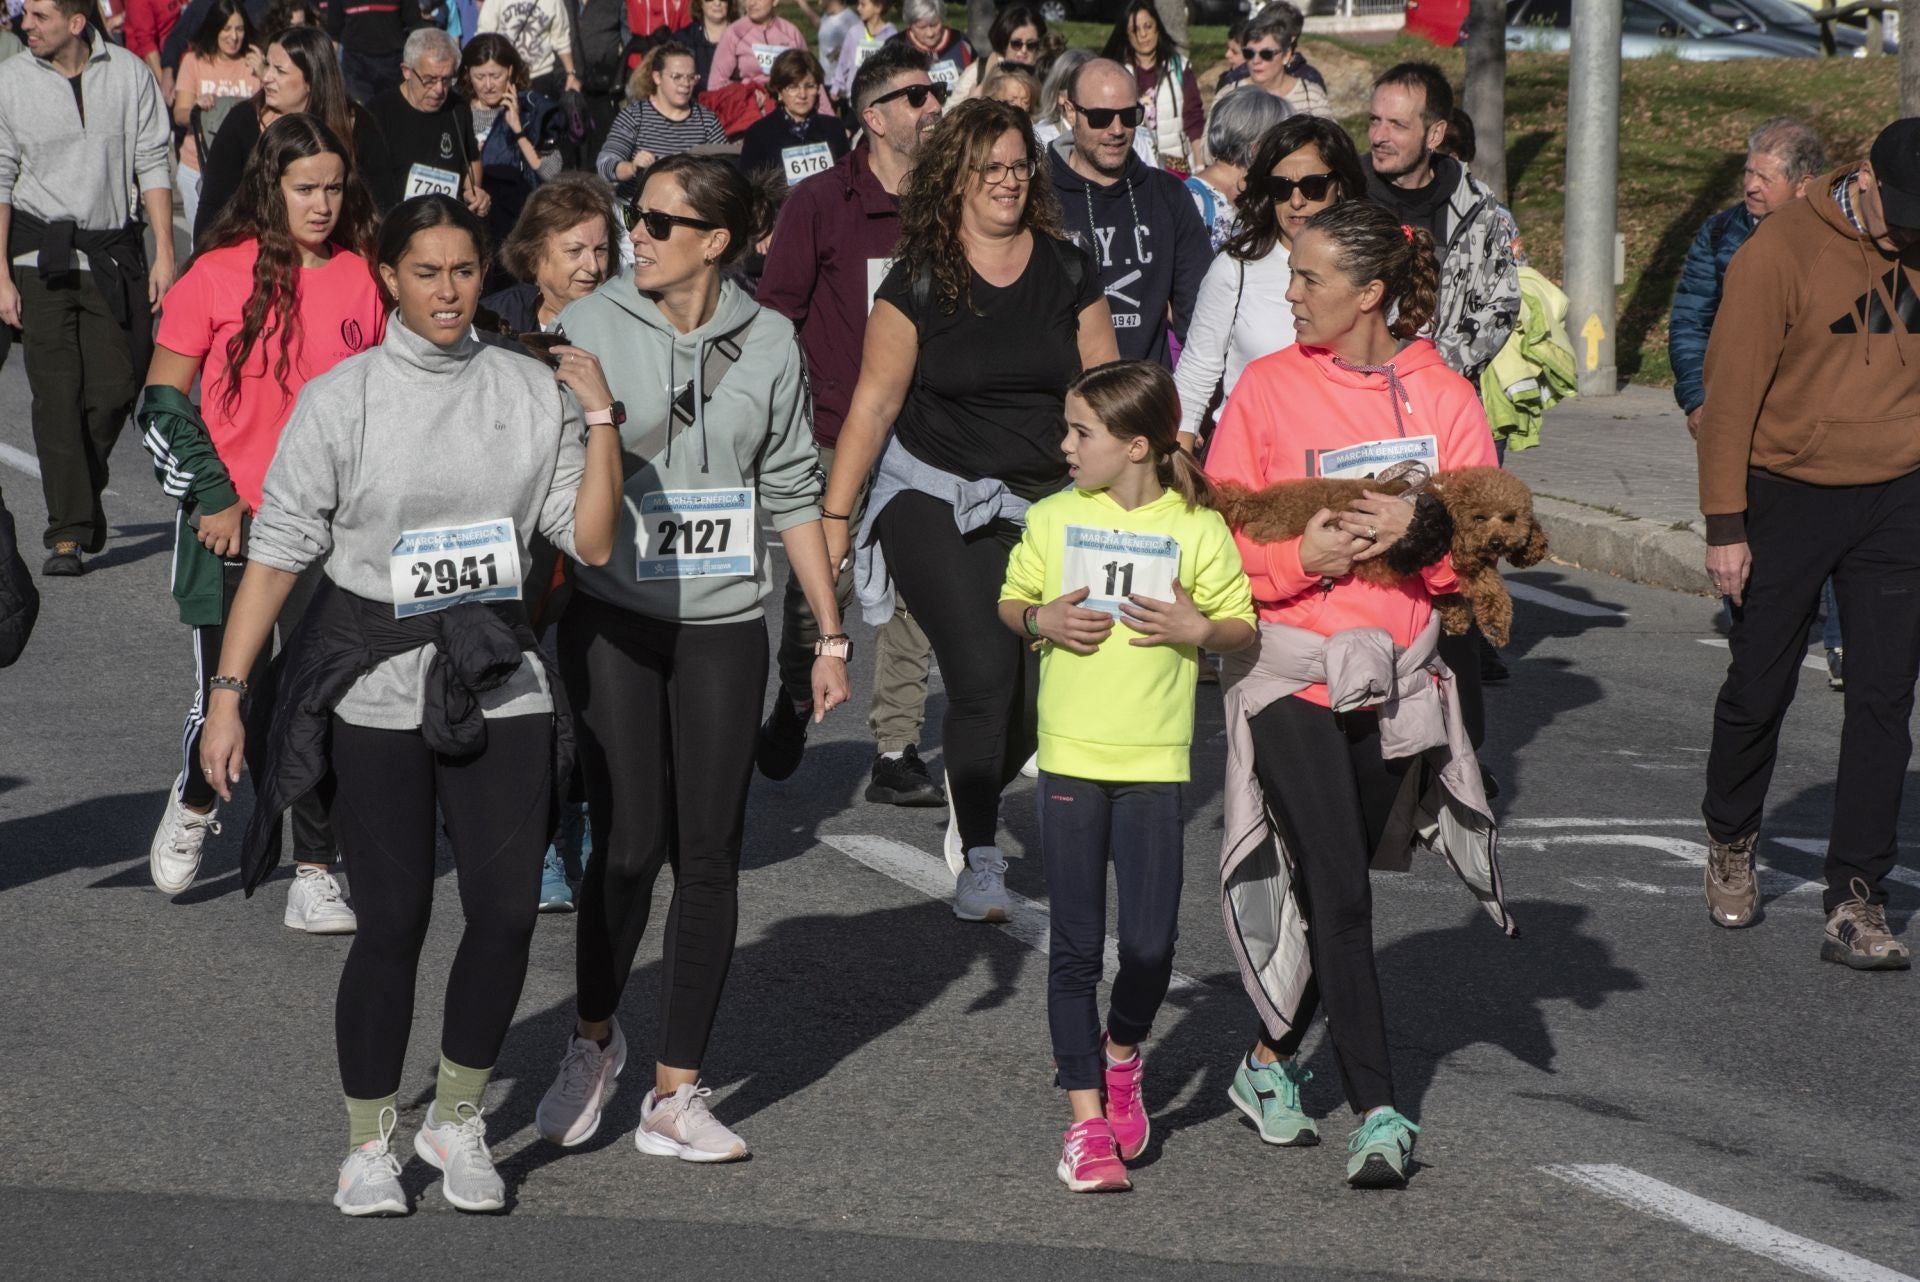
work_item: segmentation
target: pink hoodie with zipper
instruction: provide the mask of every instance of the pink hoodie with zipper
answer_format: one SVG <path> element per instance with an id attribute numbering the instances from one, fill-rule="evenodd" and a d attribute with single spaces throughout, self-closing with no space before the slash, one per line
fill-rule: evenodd
<path id="1" fill-rule="evenodd" d="M 1435 435 L 1440 471 L 1497 464 L 1487 419 L 1472 384 L 1446 366 L 1431 340 L 1414 340 L 1378 373 L 1343 367 L 1328 349 L 1298 344 L 1249 364 L 1225 406 L 1208 450 L 1206 470 L 1210 478 L 1255 489 L 1316 475 L 1314 460 L 1324 451 L 1395 437 Z M 1323 588 L 1321 576 L 1301 569 L 1299 538 L 1264 545 L 1235 534 L 1261 620 L 1311 630 L 1326 636 L 1357 626 L 1383 628 L 1401 648 L 1418 636 L 1431 614 L 1431 596 L 1452 591 L 1457 582 L 1449 556 L 1412 579 L 1385 586 L 1346 576 Z M 1302 689 L 1297 696 L 1327 706 L 1325 685 Z"/>

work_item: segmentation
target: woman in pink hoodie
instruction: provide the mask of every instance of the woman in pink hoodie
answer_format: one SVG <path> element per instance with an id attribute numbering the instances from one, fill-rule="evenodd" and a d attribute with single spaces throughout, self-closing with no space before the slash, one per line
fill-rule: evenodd
<path id="1" fill-rule="evenodd" d="M 1371 476 L 1401 459 L 1418 459 L 1434 472 L 1495 463 L 1491 432 L 1471 384 L 1446 367 L 1430 339 L 1415 337 L 1433 315 L 1438 275 L 1430 234 L 1403 226 L 1372 202 L 1347 201 L 1316 215 L 1294 241 L 1289 289 L 1297 343 L 1248 365 L 1227 403 L 1208 454 L 1209 478 L 1252 488 L 1313 476 Z M 1300 1086 L 1309 1076 L 1293 1058 L 1317 1008 L 1324 1006 L 1345 1093 L 1361 1122 L 1350 1141 L 1349 1184 L 1373 1186 L 1403 1185 L 1417 1127 L 1396 1110 L 1383 1009 L 1374 965 L 1368 868 L 1411 758 L 1384 759 L 1376 711 L 1334 711 L 1325 684 L 1310 684 L 1272 702 L 1250 719 L 1255 771 L 1306 912 L 1312 976 L 1281 1038 L 1266 1031 L 1235 1073 L 1231 1095 L 1269 1144 L 1317 1144 L 1315 1123 L 1301 1106 Z M 1398 584 L 1375 584 L 1351 576 L 1353 564 L 1381 554 L 1406 532 L 1414 508 L 1399 498 L 1370 494 L 1342 513 L 1321 511 L 1301 537 L 1267 545 L 1235 535 L 1262 623 L 1331 637 L 1350 628 L 1383 629 L 1401 652 L 1426 631 L 1433 597 L 1457 583 L 1449 558 Z"/>

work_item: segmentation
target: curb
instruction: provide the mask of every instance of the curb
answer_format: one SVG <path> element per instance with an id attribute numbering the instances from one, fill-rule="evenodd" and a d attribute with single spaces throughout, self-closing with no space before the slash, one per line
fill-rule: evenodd
<path id="1" fill-rule="evenodd" d="M 1548 534 L 1551 559 L 1640 583 L 1711 597 L 1715 595 L 1704 568 L 1706 542 L 1697 522 L 1679 528 L 1657 521 L 1623 515 L 1571 501 L 1536 494 L 1533 504 Z"/>

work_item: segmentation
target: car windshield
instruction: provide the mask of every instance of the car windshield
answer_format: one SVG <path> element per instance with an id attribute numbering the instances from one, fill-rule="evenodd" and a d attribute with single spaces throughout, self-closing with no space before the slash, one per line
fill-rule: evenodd
<path id="1" fill-rule="evenodd" d="M 1736 34 L 1733 27 L 1685 0 L 1665 0 L 1661 6 L 1679 25 L 1701 37 L 1714 37 Z M 1635 0 L 1629 0 L 1628 9 L 1636 7 Z"/>
<path id="2" fill-rule="evenodd" d="M 1769 24 L 1792 26 L 1807 26 L 1810 22 L 1809 10 L 1788 0 L 1740 0 L 1740 6 L 1752 11 Z"/>

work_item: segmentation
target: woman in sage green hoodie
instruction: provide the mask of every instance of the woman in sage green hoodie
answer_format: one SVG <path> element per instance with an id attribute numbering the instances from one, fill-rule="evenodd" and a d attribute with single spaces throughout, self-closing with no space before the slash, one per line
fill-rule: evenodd
<path id="1" fill-rule="evenodd" d="M 664 862 L 674 865 L 653 1089 L 643 1102 L 636 1144 L 644 1152 L 709 1163 L 745 1157 L 745 1143 L 709 1113 L 699 1076 L 736 934 L 738 870 L 747 796 L 768 668 L 768 641 L 762 603 L 770 587 L 759 531 L 761 517 L 777 532 L 823 632 L 813 672 L 815 718 L 847 699 L 846 652 L 821 523 L 821 490 L 801 353 L 789 321 L 758 306 L 721 273 L 763 236 L 771 213 L 766 197 L 722 160 L 681 155 L 656 164 L 633 207 L 635 271 L 569 306 L 559 319 L 568 340 L 600 356 L 627 417 L 622 429 L 625 499 L 613 557 L 603 568 L 581 568 L 559 632 L 559 667 L 576 711 L 595 855 L 582 882 L 577 958 L 578 1018 L 554 1083 L 539 1106 L 535 1126 L 549 1140 L 572 1147 L 592 1136 L 627 1048 L 615 1014 L 646 923 L 654 883 Z"/>

